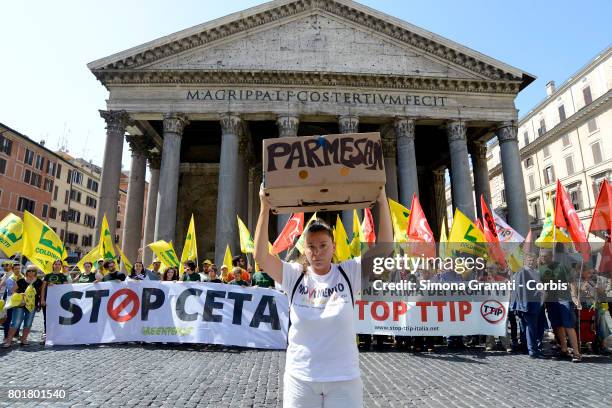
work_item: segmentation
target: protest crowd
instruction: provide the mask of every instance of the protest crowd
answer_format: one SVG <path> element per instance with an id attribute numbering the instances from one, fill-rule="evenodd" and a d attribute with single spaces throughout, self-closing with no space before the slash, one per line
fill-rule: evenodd
<path id="1" fill-rule="evenodd" d="M 442 344 L 453 350 L 484 346 L 485 350 L 528 354 L 533 358 L 555 357 L 581 362 L 581 344 L 589 343 L 595 353 L 609 353 L 612 330 L 610 308 L 612 293 L 610 242 L 609 219 L 605 219 L 602 227 L 596 211 L 590 232 L 604 230 L 607 238 L 601 256 L 581 258 L 581 242 L 573 241 L 555 221 L 554 211 L 564 211 L 561 207 L 550 209 L 550 224 L 537 239 L 531 239 L 531 233 L 510 253 L 494 249 L 500 244 L 496 228 L 511 228 L 491 215 L 483 203 L 485 212 L 495 221 L 492 225 L 485 220 L 476 224 L 484 242 L 490 243 L 487 267 L 480 271 L 468 270 L 461 273 L 451 269 L 422 268 L 413 273 L 407 270 L 390 270 L 389 281 L 461 282 L 474 279 L 485 282 L 513 281 L 518 289 L 511 292 L 506 336 L 393 336 L 374 334 L 358 334 L 356 340 L 362 350 L 391 347 L 416 352 L 435 352 Z M 60 254 L 56 259 L 39 256 L 40 251 L 31 251 L 28 240 L 13 255 L 13 259 L 3 261 L 0 282 L 0 317 L 4 333 L 3 348 L 9 348 L 16 342 L 27 346 L 34 316 L 41 311 L 46 325 L 46 296 L 48 288 L 54 285 L 131 281 L 205 282 L 280 290 L 280 286 L 247 255 L 253 253 L 253 240 L 243 222 L 238 218 L 241 254 L 233 257 L 227 247 L 223 265 L 217 265 L 211 260 L 198 261 L 195 239 L 187 238 L 180 262 L 175 254 L 168 254 L 171 244 L 159 241 L 148 245 L 156 255 L 150 266 L 138 261 L 131 263 L 117 246 L 115 253 L 112 243 L 105 242 L 103 230 L 99 245 L 71 269 Z M 371 212 L 367 208 L 361 224 L 356 212 L 354 217 L 353 240 L 349 241 L 339 216 L 333 231 L 336 246 L 334 259 L 340 261 L 360 256 L 370 246 L 374 245 L 375 237 Z M 305 227 L 302 213 L 293 215 L 301 226 L 298 233 L 283 230 L 273 245 L 267 244 L 271 255 L 286 252 L 285 260 L 303 260 L 303 233 L 312 222 L 320 223 L 315 213 Z M 415 199 L 410 210 L 389 199 L 389 204 L 396 242 L 401 234 L 406 234 L 409 239 L 419 235 L 417 215 L 423 213 Z M 0 233 L 3 243 L 18 226 L 17 236 L 27 235 L 30 229 L 40 228 L 45 224 L 27 212 L 22 220 L 11 214 L 0 223 Z M 530 280 L 541 282 L 565 282 L 569 290 L 526 290 L 524 283 Z M 438 251 L 448 251 L 442 247 L 457 241 L 453 236 L 453 229 L 462 222 L 461 214 L 456 214 L 450 234 L 440 238 Z M 50 240 L 64 248 L 60 240 L 50 231 Z M 601 192 L 612 196 L 612 187 L 608 184 Z M 544 338 L 549 339 L 549 349 L 544 353 Z M 406 214 L 412 214 L 409 220 L 400 219 Z M 566 228 L 572 236 L 571 226 L 566 224 Z M 192 219 L 189 229 L 195 229 Z"/>

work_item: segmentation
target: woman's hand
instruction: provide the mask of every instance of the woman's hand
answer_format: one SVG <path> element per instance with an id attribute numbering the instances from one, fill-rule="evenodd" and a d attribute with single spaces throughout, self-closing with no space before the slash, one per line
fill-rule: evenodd
<path id="1" fill-rule="evenodd" d="M 261 205 L 261 209 L 269 210 L 271 207 L 269 200 L 264 191 L 264 188 L 263 183 L 261 183 L 259 193 L 260 201 Z"/>

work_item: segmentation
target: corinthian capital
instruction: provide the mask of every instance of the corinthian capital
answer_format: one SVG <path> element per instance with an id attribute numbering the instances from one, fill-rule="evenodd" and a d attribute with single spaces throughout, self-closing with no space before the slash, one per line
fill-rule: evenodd
<path id="1" fill-rule="evenodd" d="M 299 125 L 299 117 L 295 115 L 279 115 L 277 118 L 277 124 L 279 133 L 279 137 L 293 137 L 297 136 L 298 129 Z"/>
<path id="2" fill-rule="evenodd" d="M 163 117 L 163 133 L 174 133 L 182 136 L 185 126 L 189 123 L 187 116 L 181 113 L 166 113 Z"/>
<path id="3" fill-rule="evenodd" d="M 222 129 L 222 134 L 234 134 L 239 135 L 243 133 L 243 125 L 242 120 L 239 115 L 231 113 L 224 113 L 220 115 L 220 122 Z"/>
<path id="4" fill-rule="evenodd" d="M 475 141 L 471 143 L 470 144 L 470 153 L 473 158 L 486 160 L 487 152 L 487 146 L 486 142 L 479 141 Z"/>
<path id="5" fill-rule="evenodd" d="M 398 139 L 406 137 L 406 138 L 413 139 L 415 136 L 415 120 L 411 118 L 405 117 L 397 117 L 394 122 L 394 125 L 396 136 Z"/>
<path id="6" fill-rule="evenodd" d="M 153 147 L 153 143 L 146 137 L 144 136 L 126 135 L 126 139 L 133 154 L 138 155 L 147 155 L 148 151 Z"/>
<path id="7" fill-rule="evenodd" d="M 354 115 L 341 115 L 339 118 L 339 130 L 341 134 L 350 133 L 357 133 L 358 131 L 359 120 L 358 116 Z"/>
<path id="8" fill-rule="evenodd" d="M 122 136 L 125 134 L 126 128 L 131 122 L 128 112 L 122 110 L 118 111 L 113 111 L 99 110 L 100 115 L 106 122 L 107 135 L 108 134 L 118 135 Z"/>
<path id="9" fill-rule="evenodd" d="M 449 142 L 462 141 L 460 140 L 466 141 L 466 130 L 465 123 L 461 121 L 451 121 L 447 123 L 447 133 Z"/>
<path id="10" fill-rule="evenodd" d="M 501 122 L 498 127 L 496 132 L 500 145 L 503 143 L 512 141 L 514 142 L 518 142 L 517 137 L 517 129 L 516 122 L 512 121 L 507 121 L 505 122 Z"/>

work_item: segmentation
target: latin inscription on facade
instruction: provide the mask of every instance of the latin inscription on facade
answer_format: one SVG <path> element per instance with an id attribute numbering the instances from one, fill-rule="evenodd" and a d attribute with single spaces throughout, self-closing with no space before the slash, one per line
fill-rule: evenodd
<path id="1" fill-rule="evenodd" d="M 204 89 L 186 90 L 186 99 L 193 101 L 217 101 L 290 102 L 313 103 L 324 103 L 346 105 L 388 105 L 442 107 L 446 106 L 447 96 L 425 95 L 418 95 L 406 93 L 354 92 L 323 91 L 309 90 L 272 90 L 250 89 Z"/>

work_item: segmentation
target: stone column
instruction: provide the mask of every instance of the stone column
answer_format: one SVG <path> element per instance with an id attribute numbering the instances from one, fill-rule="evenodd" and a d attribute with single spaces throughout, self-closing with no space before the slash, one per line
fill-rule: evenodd
<path id="1" fill-rule="evenodd" d="M 436 219 L 435 221 L 438 227 L 438 233 L 435 238 L 437 239 L 439 238 L 440 230 L 442 225 L 442 221 L 446 215 L 447 208 L 446 195 L 446 190 L 445 169 L 446 168 L 443 167 L 433 170 L 434 190 L 435 215 Z"/>
<path id="2" fill-rule="evenodd" d="M 219 268 L 223 263 L 223 259 L 226 247 L 228 243 L 233 254 L 238 254 L 238 237 L 236 216 L 238 209 L 238 200 L 240 184 L 240 166 L 238 162 L 239 140 L 243 132 L 243 122 L 238 115 L 230 113 L 221 114 L 220 119 L 222 130 L 221 153 L 219 171 L 215 247 L 215 261 Z"/>
<path id="3" fill-rule="evenodd" d="M 523 236 L 527 234 L 529 227 L 529 222 L 525 188 L 518 145 L 516 123 L 513 121 L 508 121 L 500 124 L 497 130 L 497 135 L 500 147 L 503 177 L 506 193 L 506 199 L 508 207 L 508 224 Z"/>
<path id="4" fill-rule="evenodd" d="M 475 220 L 474 201 L 473 197 L 472 182 L 470 172 L 465 123 L 460 121 L 452 121 L 447 124 L 448 140 L 450 153 L 452 178 L 451 180 L 452 190 L 452 198 L 454 207 L 460 209 L 470 220 Z"/>
<path id="5" fill-rule="evenodd" d="M 491 206 L 491 198 L 489 180 L 487 161 L 487 146 L 486 142 L 482 142 L 474 142 L 470 144 L 470 154 L 472 162 L 472 166 L 474 179 L 474 186 L 476 205 L 477 215 L 479 219 L 482 219 L 482 211 L 480 199 L 481 195 L 483 195 L 489 209 Z"/>
<path id="6" fill-rule="evenodd" d="M 148 150 L 152 146 L 144 136 L 126 136 L 132 155 L 128 185 L 125 220 L 124 219 L 123 237 L 122 241 L 123 247 L 123 251 L 129 260 L 133 262 L 137 259 L 141 241 L 143 210 L 143 205 L 145 189 L 146 161 L 146 157 Z"/>
<path id="7" fill-rule="evenodd" d="M 161 159 L 160 153 L 149 153 L 148 157 L 150 177 L 149 188 L 147 199 L 145 221 L 143 262 L 146 267 L 151 264 L 153 257 L 153 253 L 146 245 L 154 241 L 155 224 L 157 205 L 157 200 L 159 189 L 159 183 Z"/>
<path id="8" fill-rule="evenodd" d="M 414 142 L 415 134 L 415 120 L 410 118 L 400 117 L 395 119 L 395 128 L 397 148 L 397 161 L 399 193 L 399 202 L 410 209 L 413 194 L 419 195 L 418 176 L 416 161 L 416 155 Z"/>
<path id="9" fill-rule="evenodd" d="M 101 177 L 99 203 L 96 219 L 96 224 L 95 243 L 99 242 L 100 231 L 104 215 L 106 215 L 112 238 L 115 234 L 117 217 L 117 209 L 119 198 L 119 192 L 123 144 L 124 135 L 130 119 L 128 114 L 124 111 L 108 111 L 100 110 L 100 114 L 106 122 L 106 140 Z"/>
<path id="10" fill-rule="evenodd" d="M 175 240 L 177 203 L 180 159 L 181 141 L 184 128 L 188 123 L 188 119 L 184 114 L 178 113 L 169 113 L 164 115 L 163 122 L 163 145 L 160 169 L 160 174 L 155 225 L 154 241 L 162 239 L 168 241 Z"/>
<path id="11" fill-rule="evenodd" d="M 358 116 L 354 115 L 340 115 L 339 118 L 339 129 L 340 133 L 357 133 L 359 125 L 359 120 Z M 343 223 L 349 239 L 352 239 L 353 209 L 348 210 L 343 210 L 341 214 L 342 223 Z"/>
<path id="12" fill-rule="evenodd" d="M 397 147 L 396 134 L 389 128 L 381 129 L 381 139 L 383 150 L 384 162 L 386 177 L 386 183 L 385 188 L 387 197 L 399 202 L 397 167 L 396 161 L 397 153 L 396 145 Z M 408 202 L 408 207 L 411 205 Z M 416 172 L 416 165 L 415 170 Z"/>
<path id="13" fill-rule="evenodd" d="M 296 137 L 298 132 L 299 122 L 299 116 L 295 115 L 279 115 L 277 118 L 277 122 L 279 137 Z M 286 224 L 290 217 L 290 214 L 277 214 L 277 236 L 278 236 Z"/>

